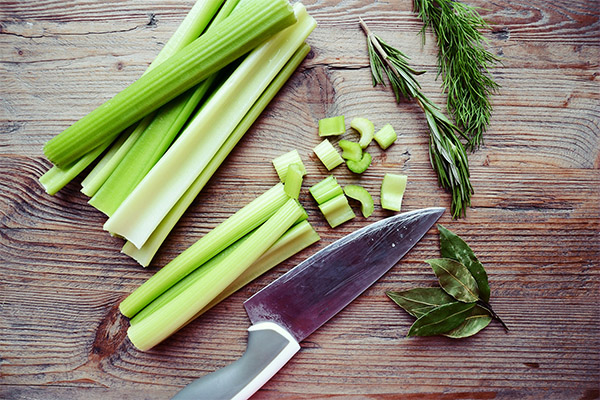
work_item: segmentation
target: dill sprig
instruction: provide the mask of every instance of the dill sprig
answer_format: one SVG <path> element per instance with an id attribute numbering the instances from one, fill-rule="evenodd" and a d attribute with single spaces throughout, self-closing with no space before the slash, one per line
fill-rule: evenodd
<path id="1" fill-rule="evenodd" d="M 373 85 L 381 84 L 385 86 L 384 75 L 387 76 L 398 103 L 403 98 L 415 100 L 425 114 L 430 134 L 429 139 L 429 153 L 431 165 L 437 174 L 440 186 L 452 193 L 451 211 L 454 218 L 462 216 L 469 205 L 473 191 L 469 178 L 469 171 L 467 155 L 459 136 L 466 138 L 462 131 L 443 114 L 438 106 L 431 101 L 422 93 L 420 85 L 414 76 L 424 73 L 410 67 L 408 63 L 409 58 L 399 50 L 387 44 L 372 32 L 361 18 L 360 24 L 366 35 Z"/>
<path id="2" fill-rule="evenodd" d="M 466 146 L 472 150 L 483 144 L 483 134 L 489 124 L 492 108 L 488 97 L 498 91 L 499 86 L 489 74 L 489 69 L 500 60 L 486 49 L 487 39 L 479 32 L 490 28 L 474 7 L 452 0 L 414 0 L 414 8 L 424 23 L 421 33 L 424 41 L 425 37 L 424 31 L 426 27 L 431 27 L 437 37 L 438 53 L 438 74 L 442 76 L 444 89 L 447 94 L 447 107 L 454 117 L 456 123 L 470 140 Z"/>

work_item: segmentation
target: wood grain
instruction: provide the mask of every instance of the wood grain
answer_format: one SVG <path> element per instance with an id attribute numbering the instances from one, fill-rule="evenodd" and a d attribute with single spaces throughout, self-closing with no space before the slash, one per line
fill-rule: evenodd
<path id="1" fill-rule="evenodd" d="M 304 189 L 328 175 L 313 154 L 318 119 L 339 114 L 369 117 L 377 126 L 392 122 L 401 137 L 386 153 L 373 146 L 374 164 L 360 178 L 339 167 L 334 172 L 340 183 L 361 183 L 379 200 L 378 187 L 385 172 L 404 172 L 410 179 L 402 208 L 409 210 L 429 206 L 449 206 L 449 195 L 439 189 L 428 159 L 426 127 L 418 109 L 411 103 L 396 104 L 387 88 L 372 88 L 364 37 L 356 22 L 361 15 L 375 32 L 410 55 L 415 66 L 428 72 L 420 79 L 424 91 L 439 104 L 445 103 L 436 74 L 435 38 L 427 30 L 425 46 L 417 35 L 422 25 L 411 10 L 411 1 L 308 0 L 304 3 L 320 24 L 310 37 L 311 54 L 237 147 L 180 221 L 148 270 L 119 252 L 122 242 L 102 231 L 103 215 L 88 205 L 79 190 L 80 177 L 55 196 L 46 195 L 37 180 L 50 166 L 40 150 L 45 142 L 139 77 L 192 5 L 192 0 L 86 0 L 0 1 L 0 399 L 166 399 L 191 380 L 230 363 L 244 352 L 248 320 L 241 303 L 248 297 L 313 252 L 345 234 L 389 214 L 378 208 L 368 220 L 358 217 L 334 230 L 329 228 L 305 189 L 299 198 L 323 240 L 253 282 L 151 351 L 138 352 L 125 337 L 128 321 L 117 312 L 119 301 L 185 248 L 278 180 L 269 160 L 285 151 L 298 148 L 308 168 Z M 439 255 L 436 229 L 432 229 L 404 260 L 343 311 L 302 343 L 302 350 L 253 398 L 260 399 L 541 399 L 591 399 L 600 397 L 600 84 L 600 18 L 595 1 L 472 1 L 492 24 L 489 47 L 502 58 L 502 65 L 491 71 L 502 88 L 493 98 L 494 113 L 483 147 L 469 156 L 475 194 L 466 218 L 452 221 L 447 214 L 439 221 L 466 239 L 487 268 L 492 290 L 492 305 L 511 328 L 508 334 L 495 322 L 476 336 L 462 340 L 443 338 L 404 338 L 412 320 L 387 299 L 383 291 L 435 285 L 435 277 L 423 260 Z"/>

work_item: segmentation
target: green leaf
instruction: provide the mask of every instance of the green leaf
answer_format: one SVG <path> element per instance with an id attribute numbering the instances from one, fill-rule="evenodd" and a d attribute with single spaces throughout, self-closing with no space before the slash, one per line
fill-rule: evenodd
<path id="1" fill-rule="evenodd" d="M 455 260 L 463 264 L 470 271 L 478 285 L 479 293 L 481 299 L 488 302 L 490 297 L 490 289 L 487 274 L 483 266 L 479 261 L 472 250 L 465 241 L 458 236 L 441 225 L 437 224 L 440 235 L 440 244 L 441 254 L 443 258 L 447 258 Z"/>
<path id="2" fill-rule="evenodd" d="M 452 330 L 444 334 L 446 336 L 452 338 L 463 338 L 474 335 L 483 329 L 491 322 L 492 318 L 488 312 L 484 309 L 478 306 L 472 310 L 470 315 L 466 317 L 465 321 L 460 325 Z"/>
<path id="3" fill-rule="evenodd" d="M 405 291 L 398 292 L 396 291 L 387 291 L 386 293 L 389 298 L 411 315 L 418 318 L 424 315 L 438 306 L 455 302 L 456 301 L 442 289 L 438 287 L 433 287 L 429 288 L 417 288 Z"/>
<path id="4" fill-rule="evenodd" d="M 446 258 L 434 259 L 424 261 L 430 264 L 438 278 L 441 287 L 449 294 L 459 301 L 467 303 L 471 303 L 476 302 L 479 298 L 479 293 L 477 283 L 467 268 L 457 261 Z"/>
<path id="5" fill-rule="evenodd" d="M 475 304 L 471 304 L 458 302 L 447 304 L 435 308 L 426 314 L 418 318 L 411 327 L 407 336 L 432 336 L 446 333 L 456 328 L 462 324 L 475 306 Z"/>

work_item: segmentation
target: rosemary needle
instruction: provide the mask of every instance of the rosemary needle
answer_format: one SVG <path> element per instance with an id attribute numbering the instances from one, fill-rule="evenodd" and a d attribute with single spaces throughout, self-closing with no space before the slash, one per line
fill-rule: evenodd
<path id="1" fill-rule="evenodd" d="M 430 134 L 429 141 L 429 153 L 431 165 L 437 174 L 440 186 L 452 193 L 451 211 L 454 219 L 462 216 L 469 205 L 473 189 L 470 183 L 468 161 L 465 149 L 459 138 L 461 136 L 468 139 L 458 127 L 454 124 L 441 112 L 440 108 L 431 101 L 421 92 L 421 88 L 415 77 L 423 73 L 409 66 L 407 56 L 399 50 L 387 44 L 373 33 L 360 17 L 359 22 L 367 37 L 367 43 L 370 62 L 373 86 L 380 84 L 385 85 L 383 76 L 386 75 L 395 94 L 398 103 L 402 98 L 415 100 L 425 114 Z"/>

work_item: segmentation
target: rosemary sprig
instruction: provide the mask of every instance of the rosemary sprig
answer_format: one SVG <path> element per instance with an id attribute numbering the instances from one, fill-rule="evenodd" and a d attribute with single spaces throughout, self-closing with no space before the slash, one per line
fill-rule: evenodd
<path id="1" fill-rule="evenodd" d="M 438 73 L 442 76 L 444 89 L 447 93 L 447 107 L 453 115 L 457 125 L 462 128 L 469 141 L 467 145 L 472 151 L 483 143 L 483 135 L 489 123 L 492 107 L 488 97 L 497 91 L 499 87 L 489 74 L 489 68 L 500 60 L 484 48 L 487 41 L 479 31 L 489 29 L 489 25 L 484 21 L 475 8 L 453 0 L 414 0 L 414 9 L 425 24 L 421 32 L 425 41 L 424 29 L 429 26 L 436 34 L 438 49 Z"/>
<path id="2" fill-rule="evenodd" d="M 385 85 L 383 76 L 386 75 L 395 94 L 398 103 L 402 97 L 415 100 L 425 114 L 430 133 L 429 148 L 430 162 L 437 175 L 440 186 L 452 193 L 451 211 L 454 218 L 462 216 L 469 205 L 473 189 L 470 183 L 468 161 L 465 149 L 459 138 L 461 136 L 468 140 L 461 130 L 454 124 L 441 112 L 440 108 L 431 101 L 421 92 L 421 88 L 415 77 L 424 72 L 415 70 L 408 65 L 408 57 L 399 50 L 387 44 L 373 33 L 361 18 L 360 24 L 366 35 L 372 75 L 373 86 L 380 84 Z"/>

